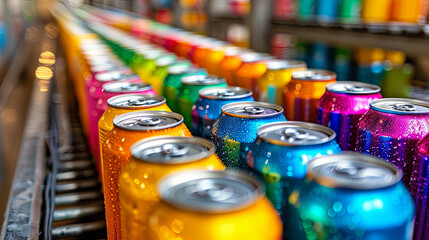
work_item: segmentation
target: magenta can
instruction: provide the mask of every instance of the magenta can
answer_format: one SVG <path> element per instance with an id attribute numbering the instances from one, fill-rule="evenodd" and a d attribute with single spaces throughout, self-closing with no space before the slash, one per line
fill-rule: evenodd
<path id="1" fill-rule="evenodd" d="M 91 152 L 94 156 L 97 156 L 97 148 L 98 146 L 94 140 L 94 139 L 98 139 L 98 135 L 93 136 L 93 129 L 98 129 L 98 121 L 101 116 L 103 112 L 99 113 L 99 110 L 97 110 L 97 104 L 102 94 L 103 90 L 102 86 L 107 83 L 118 81 L 123 81 L 142 82 L 140 78 L 132 72 L 129 68 L 125 67 L 120 68 L 94 74 L 90 81 L 85 83 L 85 89 L 87 105 L 88 116 L 89 134 L 89 145 Z"/>
<path id="2" fill-rule="evenodd" d="M 318 108 L 317 123 L 328 127 L 332 129 L 336 132 L 336 140 L 342 150 L 354 150 L 356 146 L 357 134 L 357 126 L 361 117 L 369 110 L 371 101 L 381 99 L 380 88 L 379 86 L 358 82 L 352 82 L 342 81 L 327 85 L 325 93 L 319 100 L 317 104 Z"/>
<path id="3" fill-rule="evenodd" d="M 416 214 L 414 232 L 414 240 L 429 239 L 429 203 L 428 199 L 429 191 L 429 134 L 417 145 L 416 149 L 415 162 L 414 161 L 413 171 L 411 179 L 411 187 L 410 191 L 413 198 L 415 202 L 416 210 Z"/>
<path id="4" fill-rule="evenodd" d="M 411 176 L 413 169 L 415 149 L 417 145 L 429 132 L 429 104 L 428 102 L 411 99 L 397 98 L 386 98 L 377 100 L 371 102 L 369 111 L 361 118 L 358 126 L 357 135 L 356 151 L 373 155 L 386 160 L 390 162 L 403 171 L 403 181 L 409 190 Z"/>

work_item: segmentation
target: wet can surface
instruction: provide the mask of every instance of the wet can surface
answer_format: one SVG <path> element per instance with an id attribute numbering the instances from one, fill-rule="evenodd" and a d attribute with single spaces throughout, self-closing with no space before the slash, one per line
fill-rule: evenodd
<path id="1" fill-rule="evenodd" d="M 413 164 L 413 157 L 417 143 L 425 137 L 429 132 L 429 103 L 422 101 L 408 99 L 388 98 L 373 101 L 370 104 L 370 108 L 366 114 L 360 120 L 357 132 L 357 136 L 356 151 L 370 154 L 386 160 L 390 162 L 403 171 L 403 181 L 406 186 L 409 187 Z"/>
<path id="2" fill-rule="evenodd" d="M 412 239 L 414 216 L 414 203 L 409 193 L 401 181 L 401 172 L 391 164 L 376 157 L 369 155 L 350 152 L 336 155 L 324 156 L 311 160 L 308 164 L 306 178 L 302 185 L 295 190 L 289 200 L 296 208 L 299 216 L 299 226 L 296 230 L 303 234 L 303 239 L 343 239 L 366 240 L 374 239 L 381 240 L 388 240 L 392 239 L 405 240 Z"/>
<path id="3" fill-rule="evenodd" d="M 211 76 L 197 75 L 192 76 L 186 76 L 181 79 L 181 84 L 177 98 L 177 100 L 179 107 L 178 111 L 184 118 L 184 122 L 186 126 L 190 129 L 192 129 L 192 109 L 199 97 L 199 91 L 205 88 L 212 87 L 220 87 L 227 86 L 225 79 L 219 77 Z"/>
<path id="4" fill-rule="evenodd" d="M 429 186 L 429 134 L 416 146 L 416 153 L 412 176 L 411 181 L 411 185 L 410 190 L 415 202 L 416 206 L 416 213 L 414 233 L 414 240 L 423 239 L 429 239 L 429 204 L 428 200 Z"/>
<path id="5" fill-rule="evenodd" d="M 254 101 L 252 94 L 250 90 L 237 87 L 214 87 L 205 89 L 199 91 L 199 98 L 196 102 L 192 110 L 192 134 L 195 136 L 200 136 L 209 139 L 211 138 L 211 131 L 214 123 L 221 113 L 221 107 L 227 104 L 235 102 L 250 101 Z"/>
<path id="6" fill-rule="evenodd" d="M 131 151 L 132 156 L 129 163 L 125 167 L 119 178 L 119 197 L 121 209 L 121 215 L 123 239 L 141 239 L 145 234 L 148 225 L 147 216 L 153 207 L 159 200 L 159 194 L 157 190 L 158 182 L 165 176 L 177 171 L 192 170 L 222 170 L 225 168 L 215 153 L 215 148 L 211 142 L 205 139 L 186 137 L 153 137 L 138 142 L 132 146 Z"/>
<path id="7" fill-rule="evenodd" d="M 343 81 L 327 85 L 326 91 L 317 104 L 318 108 L 317 123 L 327 126 L 335 131 L 337 135 L 336 139 L 342 150 L 354 150 L 356 146 L 357 136 L 357 128 L 360 118 L 369 110 L 371 101 L 382 98 L 379 87 L 374 85 L 357 82 L 349 82 Z"/>
<path id="8" fill-rule="evenodd" d="M 192 136 L 189 131 L 183 123 L 183 117 L 176 113 L 161 111 L 139 111 L 135 112 L 127 113 L 118 116 L 113 120 L 114 128 L 103 143 L 101 155 L 103 162 L 103 189 L 105 198 L 106 218 L 107 229 L 109 238 L 117 239 L 121 239 L 121 228 L 118 188 L 117 184 L 120 173 L 131 156 L 130 151 L 131 145 L 144 138 L 156 136 Z"/>
<path id="9" fill-rule="evenodd" d="M 249 167 L 251 173 L 263 180 L 266 187 L 266 192 L 267 196 L 281 215 L 284 227 L 284 233 L 283 235 L 285 239 L 302 239 L 299 234 L 295 234 L 294 229 L 297 227 L 295 219 L 297 216 L 295 210 L 288 202 L 292 189 L 300 184 L 304 178 L 307 171 L 307 162 L 314 158 L 319 156 L 340 153 L 341 150 L 335 140 L 335 132 L 324 126 L 312 123 L 290 121 L 265 124 L 258 128 L 257 133 L 257 140 L 250 144 L 246 157 L 246 162 Z"/>
<path id="10" fill-rule="evenodd" d="M 181 78 L 187 76 L 204 75 L 208 75 L 204 69 L 196 68 L 192 68 L 190 63 L 186 61 L 185 63 L 179 63 L 171 65 L 167 69 L 168 74 L 164 80 L 164 88 L 163 93 L 167 100 L 167 104 L 173 111 L 178 112 L 179 110 L 178 101 L 178 97 L 179 91 L 181 84 Z"/>
<path id="11" fill-rule="evenodd" d="M 236 86 L 252 90 L 255 94 L 255 88 L 257 79 L 261 78 L 267 69 L 266 64 L 267 60 L 274 58 L 268 55 L 251 52 L 250 53 L 246 53 L 241 56 L 242 63 L 241 64 L 234 74 L 234 82 Z"/>
<path id="12" fill-rule="evenodd" d="M 247 175 L 224 171 L 189 171 L 164 178 L 160 183 L 158 187 L 161 200 L 149 215 L 149 229 L 147 239 L 156 240 L 167 239 L 172 232 L 177 239 L 193 239 L 228 240 L 243 239 L 252 240 L 260 239 L 271 240 L 277 240 L 282 238 L 282 226 L 278 215 L 265 195 L 263 185 L 255 179 Z M 223 230 L 228 226 L 228 231 Z"/>
<path id="13" fill-rule="evenodd" d="M 305 71 L 300 71 L 292 73 L 292 79 L 283 91 L 284 97 L 284 107 L 286 111 L 285 115 L 288 120 L 302 121 L 313 122 L 317 122 L 317 108 L 316 103 L 321 98 L 325 91 L 327 85 L 336 81 L 336 75 L 332 72 L 324 70 L 316 70 L 310 69 Z"/>
<path id="14" fill-rule="evenodd" d="M 284 116 L 282 107 L 274 104 L 259 102 L 238 102 L 225 105 L 221 109 L 222 113 L 215 122 L 212 129 L 212 141 L 217 148 L 217 154 L 228 169 L 235 170 L 244 170 L 248 168 L 245 162 L 245 152 L 248 144 L 253 142 L 257 137 L 257 130 L 261 125 L 274 122 L 286 121 Z"/>
<path id="15" fill-rule="evenodd" d="M 101 117 L 98 123 L 99 140 L 98 155 L 99 164 L 102 168 L 102 161 L 100 152 L 102 152 L 102 148 L 103 144 L 106 140 L 107 136 L 110 134 L 114 127 L 113 122 L 114 118 L 125 113 L 137 111 L 166 111 L 171 112 L 170 108 L 166 104 L 165 98 L 161 96 L 156 95 L 136 94 L 123 94 L 118 96 L 112 97 L 107 100 L 108 107 Z M 100 176 L 102 177 L 102 171 L 99 171 Z M 100 179 L 103 181 L 103 178 Z"/>
<path id="16" fill-rule="evenodd" d="M 283 106 L 283 90 L 290 81 L 292 72 L 306 70 L 306 66 L 305 62 L 301 61 L 291 60 L 279 60 L 269 60 L 266 62 L 267 70 L 261 78 L 256 81 L 255 94 L 255 98 L 259 101 L 267 102 Z"/>

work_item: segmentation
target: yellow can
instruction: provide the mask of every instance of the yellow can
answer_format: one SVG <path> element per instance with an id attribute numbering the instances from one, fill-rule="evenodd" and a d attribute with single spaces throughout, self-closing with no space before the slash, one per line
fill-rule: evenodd
<path id="1" fill-rule="evenodd" d="M 255 92 L 255 98 L 259 101 L 267 102 L 283 106 L 283 90 L 290 81 L 291 79 L 292 72 L 298 71 L 302 71 L 307 69 L 306 63 L 302 61 L 292 60 L 282 60 L 275 59 L 266 61 L 267 70 L 261 78 L 256 81 Z"/>
<path id="2" fill-rule="evenodd" d="M 265 196 L 263 185 L 256 179 L 247 175 L 226 171 L 189 171 L 164 178 L 157 187 L 161 200 L 154 208 L 148 217 L 149 229 L 144 239 L 151 240 L 179 239 L 194 240 L 277 240 L 282 239 L 282 225 L 279 215 Z"/>
<path id="3" fill-rule="evenodd" d="M 413 23 L 418 23 L 422 18 L 424 14 L 423 11 L 423 4 L 427 4 L 427 0 L 393 0 L 392 13 L 392 21 L 404 22 Z"/>
<path id="4" fill-rule="evenodd" d="M 222 46 L 220 47 L 214 47 L 208 50 L 206 57 L 204 66 L 208 73 L 212 75 L 221 76 L 220 65 L 225 56 L 228 55 L 239 54 L 241 48 L 240 48 L 233 46 Z"/>
<path id="5" fill-rule="evenodd" d="M 391 8 L 393 0 L 363 0 L 362 2 L 361 17 L 363 22 L 366 23 L 379 24 L 388 23 L 390 19 Z"/>
<path id="6" fill-rule="evenodd" d="M 144 236 L 147 229 L 147 216 L 154 206 L 159 200 L 157 185 L 161 178 L 169 174 L 182 170 L 198 169 L 207 170 L 224 170 L 225 167 L 215 153 L 215 148 L 212 143 L 208 140 L 200 138 L 182 137 L 155 137 L 140 141 L 132 146 L 131 151 L 132 157 L 129 163 L 125 167 L 119 179 L 119 197 L 121 209 L 121 215 L 123 239 L 146 239 Z"/>
<path id="7" fill-rule="evenodd" d="M 386 51 L 382 49 L 378 48 L 377 48 L 360 47 L 355 49 L 354 55 L 356 62 L 360 65 L 369 65 L 375 62 L 381 62 L 385 60 L 386 56 Z"/>

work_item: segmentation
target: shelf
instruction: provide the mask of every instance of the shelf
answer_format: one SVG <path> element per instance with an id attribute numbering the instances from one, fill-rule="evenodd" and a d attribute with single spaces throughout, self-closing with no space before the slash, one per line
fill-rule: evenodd
<path id="1" fill-rule="evenodd" d="M 231 23 L 233 23 L 246 24 L 247 18 L 241 17 L 212 17 L 210 20 L 214 22 Z"/>
<path id="2" fill-rule="evenodd" d="M 411 34 L 403 35 L 397 35 L 386 33 L 371 33 L 364 30 L 353 29 L 349 30 L 342 28 L 330 28 L 318 26 L 302 26 L 287 24 L 280 24 L 276 23 L 271 25 L 270 33 L 285 33 L 294 34 L 303 40 L 317 41 L 324 42 L 331 45 L 350 47 L 359 47 L 363 46 L 372 47 L 377 47 L 387 49 L 403 51 L 409 56 L 416 56 L 429 55 L 429 37 L 422 34 L 409 35 Z"/>

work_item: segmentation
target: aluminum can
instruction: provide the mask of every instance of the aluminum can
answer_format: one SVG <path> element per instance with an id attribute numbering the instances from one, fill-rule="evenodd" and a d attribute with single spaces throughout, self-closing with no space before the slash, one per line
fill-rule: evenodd
<path id="1" fill-rule="evenodd" d="M 399 22 L 414 23 L 418 23 L 421 21 L 423 13 L 422 10 L 422 3 L 425 1 L 427 5 L 427 0 L 393 0 L 392 1 L 391 20 L 394 21 Z"/>
<path id="2" fill-rule="evenodd" d="M 315 15 L 316 21 L 323 24 L 336 22 L 337 20 L 339 10 L 338 9 L 340 2 L 340 0 L 317 0 L 315 6 Z"/>
<path id="3" fill-rule="evenodd" d="M 266 61 L 267 70 L 261 78 L 257 79 L 256 83 L 255 92 L 255 98 L 259 101 L 267 102 L 283 106 L 283 90 L 290 81 L 292 72 L 306 70 L 306 65 L 303 61 L 291 60 L 280 60 L 275 59 Z"/>
<path id="4" fill-rule="evenodd" d="M 306 167 L 308 161 L 318 156 L 339 153 L 341 150 L 335 140 L 335 132 L 327 127 L 312 123 L 288 121 L 265 124 L 258 128 L 257 133 L 257 139 L 250 145 L 246 157 L 246 162 L 249 167 L 250 171 L 263 181 L 266 187 L 266 192 L 267 196 L 279 213 L 283 221 L 284 231 L 283 235 L 284 239 L 303 239 L 300 235 L 294 233 L 294 229 L 297 227 L 295 209 L 287 202 L 292 193 L 292 189 L 301 183 L 305 176 L 307 170 Z"/>
<path id="5" fill-rule="evenodd" d="M 214 123 L 221 113 L 221 107 L 224 105 L 235 102 L 250 101 L 254 101 L 251 91 L 247 89 L 243 89 L 238 87 L 215 87 L 211 88 L 207 88 L 199 91 L 199 97 L 192 109 L 192 134 L 195 136 L 200 136 L 211 140 L 211 131 Z"/>
<path id="6" fill-rule="evenodd" d="M 330 47 L 326 44 L 321 42 L 318 42 L 311 44 L 310 49 L 309 64 L 312 68 L 321 69 L 329 69 L 330 67 L 330 57 L 329 59 L 330 53 Z"/>
<path id="7" fill-rule="evenodd" d="M 209 49 L 209 50 L 206 57 L 204 66 L 208 73 L 209 74 L 219 76 L 221 75 L 220 66 L 220 64 L 224 59 L 226 55 L 231 55 L 238 54 L 242 49 L 238 47 L 232 46 L 223 46 L 221 47 L 216 47 Z"/>
<path id="8" fill-rule="evenodd" d="M 203 76 L 207 75 L 206 70 L 199 68 L 193 68 L 190 63 L 186 61 L 187 62 L 174 64 L 167 68 L 167 75 L 164 80 L 164 89 L 163 93 L 167 100 L 167 105 L 175 112 L 179 112 L 178 97 L 180 88 L 182 84 L 181 79 L 186 76 L 196 76 L 203 75 Z"/>
<path id="9" fill-rule="evenodd" d="M 228 169 L 239 171 L 240 170 L 247 170 L 247 166 L 245 162 L 245 153 L 250 143 L 254 142 L 257 137 L 257 130 L 261 125 L 274 122 L 286 121 L 284 116 L 282 107 L 274 104 L 259 102 L 238 102 L 224 105 L 221 109 L 222 113 L 218 118 L 213 125 L 211 138 L 217 149 L 216 153 Z"/>
<path id="10" fill-rule="evenodd" d="M 317 108 L 316 103 L 324 93 L 327 85 L 336 81 L 336 74 L 332 72 L 324 70 L 308 69 L 310 70 L 296 72 L 292 73 L 292 79 L 283 91 L 284 97 L 284 107 L 286 110 L 286 119 L 291 120 L 313 122 L 317 122 Z"/>
<path id="11" fill-rule="evenodd" d="M 332 67 L 333 71 L 336 73 L 337 77 L 337 81 L 344 81 L 353 80 L 351 72 L 352 72 L 352 51 L 348 48 L 340 47 L 336 47 L 334 48 L 334 52 L 333 61 L 334 63 Z"/>
<path id="12" fill-rule="evenodd" d="M 317 122 L 332 129 L 336 132 L 336 139 L 342 150 L 354 150 L 356 146 L 357 136 L 357 128 L 360 118 L 369 110 L 371 101 L 381 99 L 380 88 L 377 86 L 369 84 L 357 82 L 349 82 L 343 81 L 327 85 L 326 91 L 317 104 L 318 109 L 317 118 Z"/>
<path id="13" fill-rule="evenodd" d="M 148 79 L 156 67 L 156 59 L 157 59 L 166 54 L 166 52 L 162 50 L 156 49 L 154 50 L 146 51 L 142 53 L 142 58 L 141 62 L 137 65 L 134 71 L 139 75 L 141 79 Z"/>
<path id="14" fill-rule="evenodd" d="M 383 240 L 412 240 L 415 210 L 413 201 L 409 193 L 401 181 L 402 173 L 391 164 L 376 157 L 369 155 L 350 152 L 346 153 L 319 157 L 308 162 L 306 179 L 300 187 L 296 188 L 289 199 L 290 203 L 295 206 L 299 217 L 295 220 L 299 221 L 299 227 L 294 230 L 305 235 L 302 239 L 343 239 L 366 240 L 372 239 Z"/>
<path id="15" fill-rule="evenodd" d="M 409 186 L 412 170 L 414 152 L 417 144 L 421 140 L 429 133 L 429 103 L 427 102 L 410 99 L 390 98 L 386 98 L 373 101 L 370 104 L 370 109 L 361 119 L 358 126 L 357 135 L 356 151 L 370 154 L 386 160 L 390 162 L 403 171 L 403 182 L 408 188 Z"/>
<path id="16" fill-rule="evenodd" d="M 268 55 L 251 52 L 252 53 L 247 53 L 242 55 L 242 63 L 239 67 L 234 74 L 235 84 L 240 87 L 252 90 L 255 94 L 255 88 L 257 79 L 261 78 L 267 69 L 266 64 L 267 60 L 273 59 L 273 57 Z"/>
<path id="17" fill-rule="evenodd" d="M 391 9 L 393 1 L 391 0 L 362 0 L 362 5 L 361 16 L 362 20 L 364 23 L 373 24 L 385 24 L 389 22 L 391 13 Z"/>
<path id="18" fill-rule="evenodd" d="M 163 179 L 158 186 L 158 190 L 161 200 L 149 215 L 148 222 L 149 222 L 147 240 L 154 240 L 168 239 L 172 232 L 176 239 L 198 240 L 203 239 L 217 240 L 236 239 L 257 240 L 261 239 L 270 240 L 278 240 L 282 238 L 282 226 L 278 215 L 269 201 L 264 195 L 264 187 L 259 181 L 247 175 L 225 171 L 188 171 L 176 175 L 172 175 Z M 228 225 L 228 231 L 223 230 Z"/>
<path id="19" fill-rule="evenodd" d="M 178 61 L 176 56 L 172 54 L 168 54 L 158 58 L 155 62 L 155 68 L 148 77 L 147 79 L 141 79 L 146 83 L 152 85 L 153 88 L 159 95 L 163 95 L 163 88 L 164 78 L 166 77 L 167 73 L 167 67 L 172 64 Z"/>
<path id="20" fill-rule="evenodd" d="M 242 58 L 243 52 L 238 52 L 240 53 L 225 53 L 225 57 L 224 58 L 221 62 L 219 68 L 220 66 L 220 76 L 226 79 L 228 85 L 231 86 L 237 86 L 235 79 L 234 74 L 242 64 Z"/>
<path id="21" fill-rule="evenodd" d="M 131 157 L 130 162 L 126 165 L 119 178 L 119 198 L 121 209 L 121 219 L 123 239 L 141 239 L 145 234 L 148 226 L 147 215 L 159 200 L 159 195 L 157 189 L 158 182 L 165 176 L 179 171 L 190 170 L 223 170 L 225 168 L 215 153 L 215 148 L 211 142 L 205 139 L 188 137 L 152 137 L 137 142 L 131 148 Z"/>
<path id="22" fill-rule="evenodd" d="M 191 76 L 185 76 L 181 78 L 181 84 L 177 98 L 179 110 L 178 112 L 184 117 L 184 122 L 186 126 L 190 129 L 192 129 L 192 109 L 199 97 L 199 91 L 206 88 L 211 87 L 220 87 L 227 86 L 225 79 L 218 77 L 212 76 L 196 75 Z"/>
<path id="23" fill-rule="evenodd" d="M 296 16 L 298 0 L 275 0 L 273 4 L 273 15 L 275 20 L 292 20 L 296 18 Z"/>
<path id="24" fill-rule="evenodd" d="M 422 141 L 418 143 L 415 153 L 415 159 L 413 167 L 413 171 L 411 181 L 411 185 L 410 190 L 414 200 L 416 207 L 416 213 L 414 233 L 414 240 L 425 239 L 429 239 L 429 204 L 428 200 L 429 184 L 429 135 L 427 135 Z"/>
<path id="25" fill-rule="evenodd" d="M 361 0 L 343 0 L 340 2 L 339 11 L 339 22 L 345 24 L 356 24 L 360 22 L 360 20 Z"/>
<path id="26" fill-rule="evenodd" d="M 101 157 L 102 147 L 107 137 L 113 129 L 113 122 L 114 118 L 122 114 L 130 112 L 141 111 L 166 111 L 171 112 L 170 108 L 166 105 L 166 101 L 164 97 L 157 95 L 135 94 L 123 94 L 113 97 L 109 98 L 107 101 L 108 108 L 107 109 L 100 118 L 98 125 L 99 140 L 98 155 L 99 164 L 102 168 L 103 164 L 102 163 L 103 161 Z M 103 180 L 102 174 L 103 170 L 99 171 L 99 178 L 102 182 Z"/>
<path id="27" fill-rule="evenodd" d="M 298 3 L 297 18 L 302 21 L 310 21 L 314 19 L 314 12 L 315 8 L 316 0 L 299 0 Z"/>
<path id="28" fill-rule="evenodd" d="M 155 136 L 186 136 L 191 137 L 192 135 L 183 123 L 183 118 L 180 114 L 162 111 L 139 111 L 122 114 L 113 119 L 114 128 L 103 143 L 101 155 L 103 162 L 103 189 L 105 200 L 106 224 L 109 239 L 122 239 L 121 228 L 120 209 L 118 189 L 118 180 L 121 172 L 131 156 L 130 151 L 131 146 L 136 142 L 142 139 Z"/>

